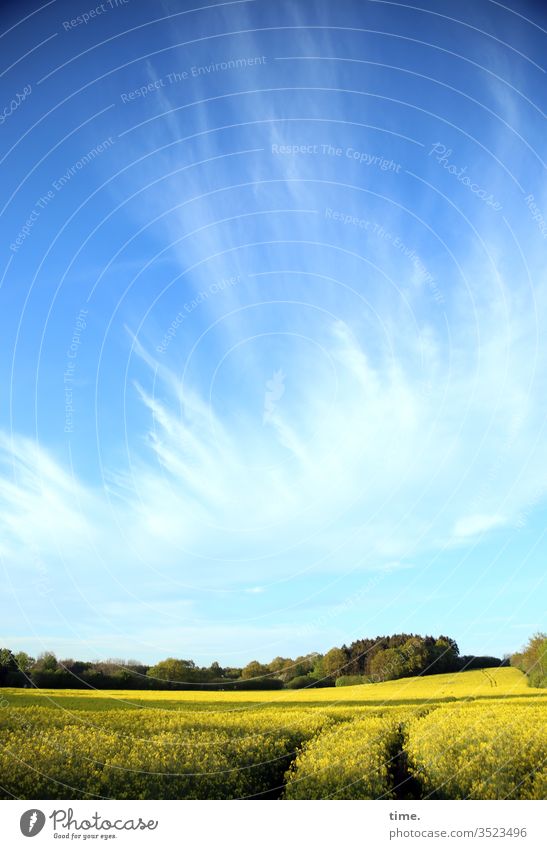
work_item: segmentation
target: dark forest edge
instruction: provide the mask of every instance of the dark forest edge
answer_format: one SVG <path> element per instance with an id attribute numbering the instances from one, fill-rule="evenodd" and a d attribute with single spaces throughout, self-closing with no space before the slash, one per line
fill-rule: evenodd
<path id="1" fill-rule="evenodd" d="M 348 646 L 334 647 L 324 655 L 315 652 L 292 659 L 278 656 L 266 665 L 253 660 L 244 667 L 221 667 L 217 661 L 206 667 L 199 667 L 193 661 L 170 657 L 151 666 L 132 660 L 79 661 L 71 658 L 59 659 L 51 652 L 44 652 L 36 660 L 24 652 L 13 653 L 9 648 L 0 649 L 0 686 L 75 689 L 196 690 L 216 691 L 295 689 L 375 683 L 409 677 L 512 665 L 520 669 L 527 675 L 531 686 L 542 687 L 547 685 L 547 634 L 535 634 L 521 652 L 502 658 L 486 656 L 460 655 L 458 645 L 452 638 L 444 636 L 435 637 L 410 634 L 396 634 L 356 640 Z"/>

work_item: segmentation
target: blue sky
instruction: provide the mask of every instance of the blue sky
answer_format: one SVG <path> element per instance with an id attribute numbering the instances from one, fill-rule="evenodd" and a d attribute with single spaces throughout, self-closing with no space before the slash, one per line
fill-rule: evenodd
<path id="1" fill-rule="evenodd" d="M 515 651 L 544 621 L 546 481 L 545 397 L 547 370 L 545 248 L 546 244 L 544 14 L 539 3 L 450 2 L 239 2 L 198 6 L 188 2 L 53 3 L 3 3 L 0 140 L 2 246 L 0 301 L 0 555 L 2 563 L 2 643 L 34 653 L 52 648 L 62 657 L 136 657 L 149 662 L 170 655 L 234 664 L 327 649 L 363 636 L 404 631 L 451 634 L 466 654 Z"/>

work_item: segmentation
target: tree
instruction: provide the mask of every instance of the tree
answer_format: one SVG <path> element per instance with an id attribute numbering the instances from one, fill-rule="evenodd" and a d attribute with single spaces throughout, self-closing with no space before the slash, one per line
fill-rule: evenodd
<path id="1" fill-rule="evenodd" d="M 247 680 L 266 676 L 270 674 L 269 668 L 265 665 L 258 662 L 257 660 L 252 661 L 244 667 L 241 673 L 241 678 Z"/>
<path id="2" fill-rule="evenodd" d="M 58 661 L 53 652 L 43 652 L 35 661 L 25 652 L 18 652 L 16 656 L 8 649 L 0 649 L 0 686 L 24 686 L 28 674 L 37 687 L 58 687 L 91 686 L 99 688 L 138 688 L 146 680 L 150 688 L 157 687 L 165 689 L 205 684 L 225 688 L 237 681 L 236 688 L 253 689 L 287 686 L 296 678 L 303 679 L 294 685 L 331 686 L 343 676 L 361 676 L 381 680 L 386 680 L 431 672 L 455 671 L 472 663 L 476 666 L 500 665 L 501 661 L 494 658 L 459 658 L 458 646 L 454 640 L 443 635 L 438 637 L 401 634 L 356 640 L 349 646 L 334 647 L 324 655 L 314 652 L 295 658 L 277 656 L 268 664 L 253 660 L 243 668 L 221 667 L 217 660 L 208 667 L 199 667 L 191 660 L 169 657 L 150 667 L 137 661 L 114 658 L 89 662 L 69 658 Z M 536 634 L 520 654 L 512 656 L 511 662 L 524 670 L 535 686 L 547 677 L 547 638 L 545 634 Z"/>
<path id="3" fill-rule="evenodd" d="M 374 652 L 376 640 L 370 639 L 360 639 L 353 642 L 349 647 L 350 661 L 347 672 L 348 674 L 363 675 L 368 669 L 368 664 Z"/>
<path id="4" fill-rule="evenodd" d="M 20 671 L 27 675 L 30 673 L 31 669 L 35 663 L 35 659 L 31 657 L 24 651 L 21 651 L 15 654 L 15 660 L 18 667 Z"/>
<path id="5" fill-rule="evenodd" d="M 416 636 L 406 641 L 403 645 L 400 650 L 403 656 L 403 675 L 408 676 L 420 675 L 426 669 L 428 661 L 428 652 L 423 638 Z"/>
<path id="6" fill-rule="evenodd" d="M 313 672 L 313 671 L 317 658 L 321 656 L 316 652 L 314 652 L 306 655 L 297 657 L 294 664 L 294 667 L 291 674 L 294 673 L 294 676 L 307 674 Z"/>
<path id="7" fill-rule="evenodd" d="M 278 656 L 268 664 L 269 670 L 285 683 L 300 674 L 305 674 L 305 672 L 301 672 L 295 671 L 295 662 L 291 659 Z"/>
<path id="8" fill-rule="evenodd" d="M 370 674 L 373 681 L 378 682 L 386 681 L 396 679 L 404 676 L 405 672 L 405 656 L 400 648 L 390 648 L 381 650 L 374 655 L 370 663 Z"/>
<path id="9" fill-rule="evenodd" d="M 224 677 L 225 672 L 218 662 L 219 661 L 214 661 L 209 668 L 209 677 L 213 679 L 220 679 Z"/>
<path id="10" fill-rule="evenodd" d="M 53 652 L 44 652 L 39 655 L 33 667 L 33 671 L 52 673 L 56 672 L 58 668 L 58 664 L 56 656 Z"/>
<path id="11" fill-rule="evenodd" d="M 59 668 L 56 656 L 53 652 L 45 652 L 39 655 L 31 670 L 31 677 L 32 681 L 35 686 L 49 688 L 49 687 L 70 686 L 70 682 L 66 681 Z"/>
<path id="12" fill-rule="evenodd" d="M 147 672 L 147 676 L 161 681 L 177 683 L 190 682 L 194 680 L 195 665 L 192 661 L 173 658 L 168 658 L 159 662 L 154 666 L 150 667 Z"/>
<path id="13" fill-rule="evenodd" d="M 336 679 L 339 676 L 345 673 L 345 667 L 348 662 L 347 652 L 340 648 L 335 647 L 328 651 L 323 658 L 323 671 L 325 676 Z"/>
<path id="14" fill-rule="evenodd" d="M 0 648 L 0 685 L 4 684 L 9 674 L 17 670 L 17 666 L 15 658 L 10 649 L 6 648 Z"/>
<path id="15" fill-rule="evenodd" d="M 323 662 L 325 657 L 321 654 L 316 654 L 313 661 L 313 666 L 310 674 L 317 680 L 321 680 L 325 678 L 324 666 Z"/>
<path id="16" fill-rule="evenodd" d="M 513 655 L 511 659 L 512 665 L 517 667 L 527 674 L 530 684 L 535 687 L 543 687 L 547 686 L 547 634 L 543 633 L 537 633 L 530 638 L 528 643 L 521 653 Z"/>
<path id="17" fill-rule="evenodd" d="M 7 648 L 0 648 L 0 666 L 5 667 L 13 667 L 15 660 L 14 656 L 11 650 Z"/>
<path id="18" fill-rule="evenodd" d="M 242 669 L 237 667 L 225 667 L 224 670 L 224 677 L 230 680 L 237 680 L 241 677 Z"/>
<path id="19" fill-rule="evenodd" d="M 458 668 L 458 664 L 459 650 L 457 644 L 448 637 L 440 636 L 435 642 L 429 653 L 428 672 L 436 674 L 450 672 Z"/>

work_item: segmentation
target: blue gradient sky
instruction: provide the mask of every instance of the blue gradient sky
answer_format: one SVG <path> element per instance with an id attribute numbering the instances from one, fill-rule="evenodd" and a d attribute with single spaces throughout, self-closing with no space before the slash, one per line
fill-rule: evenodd
<path id="1" fill-rule="evenodd" d="M 275 2 L 263 0 L 196 6 L 190 2 L 3 3 L 0 138 L 2 247 L 0 301 L 0 555 L 2 563 L 2 643 L 34 653 L 53 648 L 60 656 L 161 658 L 168 654 L 230 664 L 326 649 L 362 636 L 404 631 L 451 634 L 464 652 L 501 653 L 514 650 L 544 624 L 547 340 L 545 336 L 547 197 L 545 189 L 545 8 L 534 2 Z"/>

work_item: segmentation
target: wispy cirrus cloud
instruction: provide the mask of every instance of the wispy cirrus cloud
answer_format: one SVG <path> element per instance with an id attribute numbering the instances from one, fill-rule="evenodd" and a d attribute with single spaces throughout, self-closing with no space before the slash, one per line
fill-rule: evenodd
<path id="1" fill-rule="evenodd" d="M 398 341 L 402 354 L 370 349 L 346 321 L 324 322 L 321 343 L 335 372 L 325 386 L 325 371 L 310 372 L 309 356 L 295 356 L 284 380 L 284 391 L 263 423 L 264 390 L 276 360 L 253 364 L 263 378 L 252 387 L 257 403 L 235 395 L 230 409 L 213 395 L 206 399 L 163 361 L 159 362 L 133 337 L 133 352 L 144 370 L 133 388 L 150 419 L 145 443 L 130 444 L 131 468 L 106 470 L 106 490 L 87 484 L 29 438 L 3 436 L 0 444 L 4 474 L 0 481 L 3 551 L 17 553 L 30 543 L 69 562 L 78 546 L 95 547 L 105 559 L 128 563 L 134 556 L 144 571 L 149 566 L 186 581 L 185 560 L 203 562 L 199 577 L 238 583 L 238 566 L 218 570 L 218 564 L 266 559 L 264 579 L 296 570 L 303 549 L 333 551 L 342 544 L 346 555 L 341 568 L 354 561 L 363 544 L 380 553 L 405 556 L 414 551 L 464 541 L 517 520 L 519 512 L 546 484 L 541 472 L 545 451 L 538 439 L 543 419 L 539 402 L 523 390 L 532 380 L 544 379 L 544 363 L 529 364 L 527 323 L 535 320 L 513 302 L 510 329 L 501 324 L 492 301 L 480 308 L 481 354 L 476 358 L 455 342 L 445 353 L 431 326 L 424 326 L 424 339 L 412 335 Z M 335 554 L 328 561 L 328 569 L 337 569 Z"/>
<path id="2" fill-rule="evenodd" d="M 165 630 L 169 621 L 181 639 L 211 645 L 211 614 L 203 614 L 199 598 L 227 592 L 227 611 L 232 594 L 266 606 L 272 585 L 304 576 L 341 576 L 351 572 L 386 569 L 386 564 L 419 564 L 424 556 L 473 545 L 490 534 L 517 527 L 523 515 L 547 493 L 547 456 L 541 436 L 545 418 L 538 387 L 547 377 L 545 358 L 529 356 L 536 322 L 523 293 L 511 292 L 507 322 L 507 300 L 485 276 L 474 303 L 480 346 L 469 346 L 471 331 L 464 318 L 453 321 L 450 347 L 432 322 L 422 320 L 418 334 L 402 325 L 391 346 L 372 345 L 362 322 L 327 317 L 312 329 L 321 352 L 290 344 L 288 351 L 254 348 L 252 367 L 244 371 L 249 352 L 234 360 L 232 374 L 205 393 L 177 368 L 176 351 L 157 357 L 134 336 L 127 336 L 136 375 L 132 391 L 149 420 L 146 433 L 134 434 L 127 445 L 129 465 L 104 469 L 104 485 L 86 480 L 51 451 L 25 436 L 1 436 L 0 528 L 7 589 L 37 633 L 46 633 L 54 621 L 65 621 L 97 653 L 97 627 L 135 645 L 131 654 L 151 654 L 151 645 L 166 646 Z M 284 387 L 264 422 L 264 397 L 272 375 L 282 370 Z M 225 622 L 225 641 L 234 647 L 250 633 L 241 623 Z M 149 624 L 145 632 L 134 625 L 143 616 Z M 274 628 L 271 645 L 281 639 Z"/>

